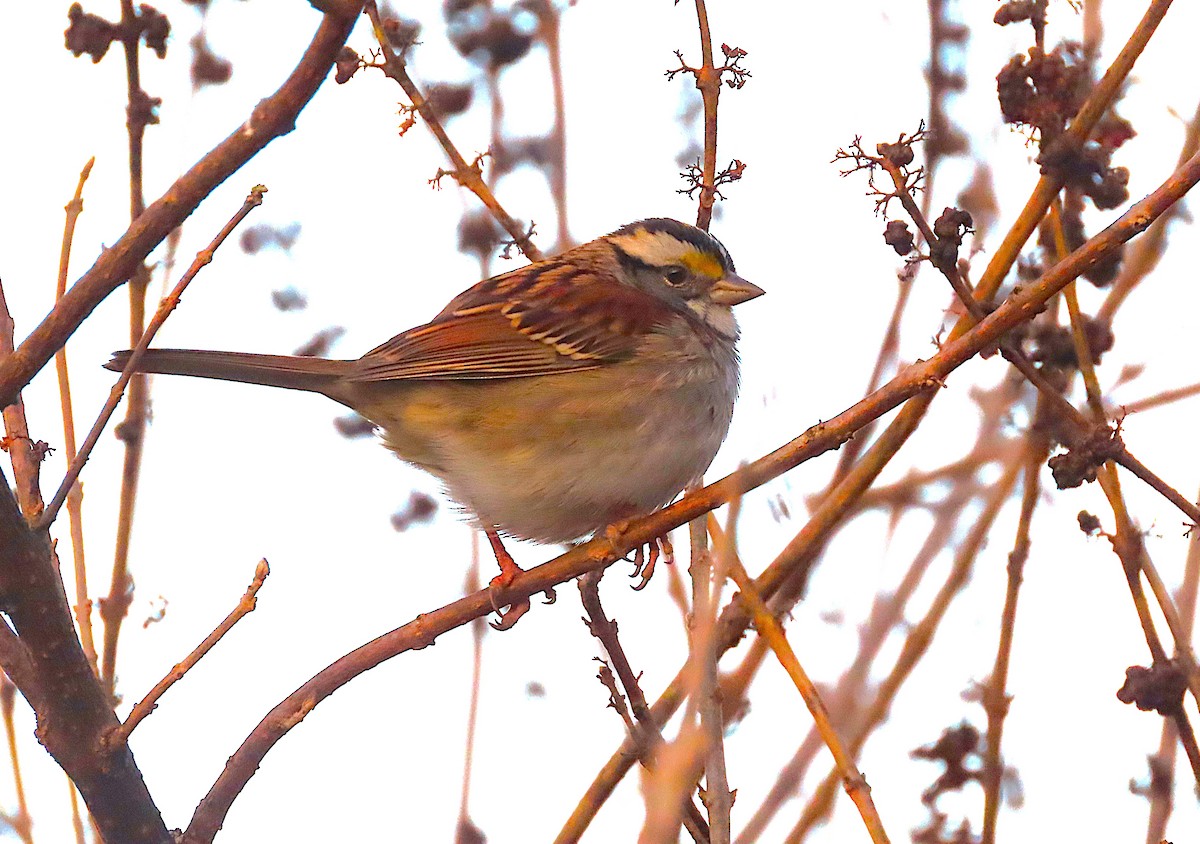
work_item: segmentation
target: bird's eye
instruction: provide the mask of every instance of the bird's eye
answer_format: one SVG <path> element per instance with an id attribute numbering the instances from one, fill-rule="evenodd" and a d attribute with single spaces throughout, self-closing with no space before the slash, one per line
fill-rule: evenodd
<path id="1" fill-rule="evenodd" d="M 681 285 L 686 281 L 688 274 L 685 268 L 676 266 L 667 268 L 663 273 L 664 278 L 668 285 L 675 286 Z"/>

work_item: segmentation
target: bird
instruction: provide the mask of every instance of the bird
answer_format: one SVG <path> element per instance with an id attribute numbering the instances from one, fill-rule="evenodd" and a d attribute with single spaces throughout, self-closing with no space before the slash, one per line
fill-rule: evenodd
<path id="1" fill-rule="evenodd" d="M 484 280 L 457 295 L 431 321 L 404 331 L 355 360 L 180 349 L 148 349 L 136 364 L 136 371 L 217 379 L 319 393 L 355 411 L 375 425 L 385 446 L 405 461 L 433 474 L 487 535 L 502 573 L 491 581 L 493 604 L 521 571 L 504 546 L 500 535 L 547 544 L 566 544 L 668 504 L 710 465 L 729 430 L 739 383 L 738 328 L 731 307 L 762 296 L 763 289 L 737 275 L 728 250 L 709 232 L 673 219 L 649 217 L 554 256 Z M 528 599 L 508 603 L 496 627 L 509 628 L 528 608 Z M 105 368 L 123 371 L 132 352 L 116 352 Z"/>

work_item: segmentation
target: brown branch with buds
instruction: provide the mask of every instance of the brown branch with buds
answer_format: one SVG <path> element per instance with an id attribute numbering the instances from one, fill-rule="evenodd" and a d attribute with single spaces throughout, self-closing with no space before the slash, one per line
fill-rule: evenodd
<path id="1" fill-rule="evenodd" d="M 125 743 L 134 729 L 157 708 L 159 699 L 197 663 L 244 617 L 256 608 L 256 597 L 270 572 L 268 562 L 264 559 L 257 564 L 253 579 L 237 605 L 211 633 L 161 680 L 135 705 L 126 720 L 106 738 L 108 744 Z"/>

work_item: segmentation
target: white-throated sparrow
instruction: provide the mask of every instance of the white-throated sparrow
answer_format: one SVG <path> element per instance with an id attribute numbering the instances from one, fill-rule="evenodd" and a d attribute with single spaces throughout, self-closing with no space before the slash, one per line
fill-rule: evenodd
<path id="1" fill-rule="evenodd" d="M 138 365 L 139 371 L 213 378 L 317 392 L 353 409 L 381 428 L 384 443 L 400 457 L 442 479 L 451 495 L 473 513 L 493 544 L 501 571 L 492 586 L 503 589 L 519 570 L 500 542 L 499 532 L 545 543 L 570 542 L 620 520 L 648 513 L 670 502 L 685 485 L 705 471 L 727 434 L 738 386 L 737 327 L 730 307 L 761 295 L 763 290 L 737 276 L 727 250 L 705 231 L 671 219 L 648 218 L 552 258 L 482 281 L 457 296 L 430 323 L 407 330 L 354 361 L 210 351 L 149 349 Z M 503 616 L 502 626 L 510 626 L 529 604 L 522 602 Z M 130 353 L 120 351 L 106 367 L 121 370 Z"/>

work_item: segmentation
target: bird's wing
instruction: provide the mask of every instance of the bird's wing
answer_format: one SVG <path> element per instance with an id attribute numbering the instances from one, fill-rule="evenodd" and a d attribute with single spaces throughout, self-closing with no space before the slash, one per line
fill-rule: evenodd
<path id="1" fill-rule="evenodd" d="M 551 261 L 480 282 L 454 299 L 431 323 L 408 330 L 368 353 L 354 364 L 348 378 L 357 382 L 418 379 L 485 379 L 524 377 L 595 368 L 629 358 L 643 337 L 671 316 L 670 308 L 658 298 L 615 280 L 603 279 L 567 265 Z"/>

